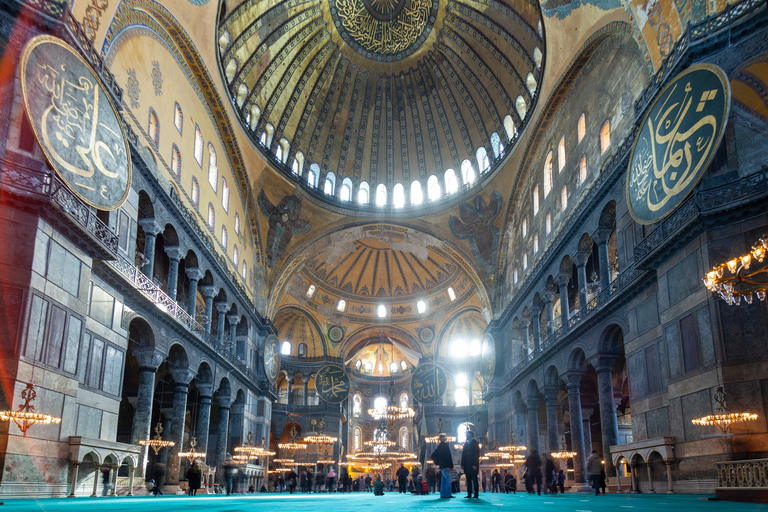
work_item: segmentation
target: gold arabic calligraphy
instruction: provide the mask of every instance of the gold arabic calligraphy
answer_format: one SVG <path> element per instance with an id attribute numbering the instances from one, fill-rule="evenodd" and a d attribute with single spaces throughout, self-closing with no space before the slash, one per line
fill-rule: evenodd
<path id="1" fill-rule="evenodd" d="M 349 391 L 349 381 L 343 369 L 336 367 L 327 366 L 318 373 L 317 380 L 318 391 L 325 400 L 333 399 L 337 401 L 343 400 L 347 395 Z"/>
<path id="2" fill-rule="evenodd" d="M 336 0 L 336 6 L 338 10 L 338 16 L 343 26 L 349 34 L 360 46 L 369 51 L 384 55 L 391 55 L 404 51 L 413 45 L 425 30 L 429 17 L 431 5 L 431 0 L 399 0 L 405 4 L 400 12 L 390 19 L 378 19 L 369 12 L 363 0 Z M 398 2 L 380 2 L 385 8 L 394 10 Z"/>
<path id="3" fill-rule="evenodd" d="M 719 120 L 707 110 L 703 113 L 709 102 L 718 98 L 718 89 L 709 89 L 699 92 L 692 87 L 692 80 L 687 80 L 682 94 L 677 90 L 682 84 L 676 84 L 670 88 L 666 95 L 658 100 L 662 105 L 654 115 L 649 116 L 646 123 L 647 131 L 640 134 L 631 168 L 629 188 L 631 202 L 642 210 L 643 202 L 650 212 L 656 212 L 664 208 L 671 199 L 687 191 L 692 182 L 699 176 L 703 166 L 708 163 L 719 129 Z M 696 121 L 691 123 L 691 117 Z"/>
<path id="4" fill-rule="evenodd" d="M 433 364 L 427 364 L 417 369 L 412 378 L 411 387 L 414 398 L 420 402 L 425 403 L 433 403 L 440 399 L 445 389 L 447 379 L 438 366 Z"/>

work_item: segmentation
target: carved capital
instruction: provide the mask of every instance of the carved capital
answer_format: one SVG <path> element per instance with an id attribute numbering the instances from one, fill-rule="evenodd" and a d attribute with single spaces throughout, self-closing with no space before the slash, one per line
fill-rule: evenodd
<path id="1" fill-rule="evenodd" d="M 527 396 L 525 400 L 526 400 L 526 404 L 529 411 L 533 410 L 537 410 L 538 406 L 539 406 L 540 400 L 539 396 Z"/>
<path id="2" fill-rule="evenodd" d="M 216 302 L 214 305 L 217 311 L 221 314 L 225 314 L 229 309 L 229 305 L 225 302 Z"/>
<path id="3" fill-rule="evenodd" d="M 596 373 L 612 372 L 613 364 L 618 356 L 610 355 L 600 355 L 597 360 L 595 366 Z"/>
<path id="4" fill-rule="evenodd" d="M 572 260 L 578 268 L 585 266 L 591 253 L 582 251 L 578 251 L 572 256 Z"/>
<path id="5" fill-rule="evenodd" d="M 177 246 L 166 246 L 164 249 L 166 253 L 171 260 L 178 261 L 182 258 L 185 254 L 181 248 Z"/>
<path id="6" fill-rule="evenodd" d="M 561 272 L 556 276 L 555 280 L 559 286 L 567 286 L 571 278 L 571 273 L 569 272 Z"/>
<path id="7" fill-rule="evenodd" d="M 190 267 L 185 269 L 186 274 L 188 278 L 192 281 L 198 281 L 204 277 L 204 273 L 200 269 L 196 267 Z"/>
<path id="8" fill-rule="evenodd" d="M 231 325 L 237 325 L 237 324 L 239 321 L 239 315 L 235 314 L 228 314 L 227 317 Z"/>
<path id="9" fill-rule="evenodd" d="M 132 349 L 132 353 L 139 363 L 139 368 L 143 370 L 156 371 L 165 358 L 165 356 L 154 348 L 152 347 L 140 347 Z"/>
<path id="10" fill-rule="evenodd" d="M 565 373 L 566 386 L 570 395 L 573 392 L 580 393 L 581 381 L 583 376 L 585 372 L 582 370 L 570 370 Z"/>
<path id="11" fill-rule="evenodd" d="M 542 306 L 538 304 L 534 304 L 529 307 L 529 310 L 534 317 L 537 317 L 542 311 Z"/>
<path id="12" fill-rule="evenodd" d="M 170 373 L 174 380 L 176 386 L 188 386 L 192 380 L 196 376 L 196 372 L 190 369 L 186 368 L 184 369 L 174 369 L 170 371 Z"/>
<path id="13" fill-rule="evenodd" d="M 138 223 L 146 235 L 150 235 L 155 236 L 159 233 L 163 231 L 163 228 L 156 222 L 154 218 L 146 218 L 138 220 Z"/>
<path id="14" fill-rule="evenodd" d="M 592 239 L 599 245 L 607 243 L 613 230 L 608 227 L 598 227 L 592 236 Z"/>
<path id="15" fill-rule="evenodd" d="M 549 304 L 553 302 L 556 295 L 556 292 L 547 290 L 544 294 L 543 293 L 545 303 Z"/>
<path id="16" fill-rule="evenodd" d="M 199 391 L 201 398 L 206 398 L 210 399 L 213 395 L 214 387 L 212 383 L 199 383 L 199 381 L 196 385 L 198 391 Z"/>
<path id="17" fill-rule="evenodd" d="M 550 385 L 547 385 L 542 389 L 545 399 L 547 406 L 553 405 L 557 405 L 557 395 L 559 390 L 559 386 L 554 384 Z"/>
<path id="18" fill-rule="evenodd" d="M 204 286 L 199 286 L 198 289 L 203 295 L 206 299 L 211 299 L 216 296 L 216 289 L 211 285 L 202 285 Z"/>

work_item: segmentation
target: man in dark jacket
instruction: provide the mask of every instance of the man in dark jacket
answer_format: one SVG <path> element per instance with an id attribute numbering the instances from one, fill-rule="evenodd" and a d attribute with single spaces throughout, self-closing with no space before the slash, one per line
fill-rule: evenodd
<path id="1" fill-rule="evenodd" d="M 453 458 L 446 440 L 446 435 L 441 433 L 439 436 L 439 443 L 436 449 L 431 456 L 432 461 L 441 469 L 440 490 L 440 498 L 448 499 L 453 497 L 451 491 L 451 470 L 453 467 Z"/>
<path id="2" fill-rule="evenodd" d="M 535 482 L 537 493 L 541 496 L 542 476 L 541 464 L 542 466 L 541 458 L 537 450 L 533 450 L 532 452 L 526 460 L 526 465 L 528 468 L 529 477 L 531 484 L 531 493 L 533 490 L 533 486 Z"/>
<path id="3" fill-rule="evenodd" d="M 396 471 L 396 475 L 398 479 L 399 489 L 399 493 L 406 493 L 407 487 L 407 478 L 409 474 L 409 469 L 405 468 L 403 463 L 401 463 L 400 468 Z"/>
<path id="4" fill-rule="evenodd" d="M 463 446 L 461 464 L 466 476 L 467 494 L 466 498 L 479 498 L 479 487 L 478 476 L 480 452 L 479 444 L 475 437 L 474 431 L 466 431 L 467 440 Z"/>

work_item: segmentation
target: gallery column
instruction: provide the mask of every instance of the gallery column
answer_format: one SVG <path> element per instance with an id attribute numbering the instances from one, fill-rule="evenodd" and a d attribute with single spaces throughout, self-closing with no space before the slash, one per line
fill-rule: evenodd
<path id="1" fill-rule="evenodd" d="M 156 238 L 157 234 L 163 231 L 162 227 L 156 223 L 154 218 L 146 218 L 138 221 L 139 226 L 141 227 L 145 234 L 144 256 L 145 260 L 141 270 L 151 281 L 153 278 L 153 272 L 155 256 Z"/>
<path id="2" fill-rule="evenodd" d="M 197 388 L 199 392 L 199 407 L 196 432 L 195 436 L 197 443 L 197 451 L 208 454 L 208 444 L 210 424 L 210 419 L 213 390 L 213 384 L 207 383 L 198 383 Z"/>
<path id="3" fill-rule="evenodd" d="M 579 371 L 569 371 L 566 375 L 566 385 L 568 392 L 571 436 L 572 448 L 576 455 L 573 460 L 574 466 L 574 476 L 576 484 L 586 485 L 586 478 L 585 473 L 586 461 L 584 440 L 580 388 L 583 372 Z"/>
<path id="4" fill-rule="evenodd" d="M 194 267 L 185 269 L 189 282 L 189 301 L 187 307 L 187 311 L 192 318 L 195 318 L 197 303 L 197 293 L 199 281 L 204 275 L 198 268 Z"/>
<path id="5" fill-rule="evenodd" d="M 597 242 L 598 251 L 599 275 L 600 278 L 601 290 L 605 290 L 609 287 L 611 282 L 610 265 L 610 257 L 608 249 L 608 242 L 612 230 L 608 228 L 598 228 L 598 229 L 592 238 Z"/>
<path id="6" fill-rule="evenodd" d="M 530 310 L 532 315 L 531 322 L 533 338 L 533 347 L 534 353 L 538 353 L 540 350 L 541 341 L 540 330 L 540 317 L 542 310 L 541 305 L 535 304 L 530 307 Z"/>
<path id="7" fill-rule="evenodd" d="M 527 409 L 528 453 L 532 453 L 534 450 L 539 451 L 539 429 L 538 414 L 539 396 L 529 396 L 526 401 Z"/>
<path id="8" fill-rule="evenodd" d="M 555 294 L 554 291 L 548 291 L 544 293 L 545 308 L 547 320 L 547 337 L 551 336 L 554 332 L 554 308 L 553 303 Z"/>
<path id="9" fill-rule="evenodd" d="M 588 304 L 587 287 L 586 263 L 589 257 L 589 253 L 581 252 L 576 252 L 573 257 L 573 260 L 577 268 L 577 286 L 579 297 L 579 306 L 581 311 L 585 312 Z"/>
<path id="10" fill-rule="evenodd" d="M 217 340 L 219 345 L 223 345 L 224 342 L 225 324 L 226 313 L 229 308 L 227 303 L 223 302 L 216 302 L 216 309 L 218 313 Z"/>
<path id="11" fill-rule="evenodd" d="M 152 408 L 154 395 L 156 372 L 165 357 L 152 347 L 140 347 L 131 350 L 139 365 L 139 381 L 135 412 L 133 418 L 131 436 L 131 444 L 138 445 L 140 440 L 148 440 L 150 436 L 152 415 Z M 144 476 L 148 454 L 148 447 L 143 447 L 141 454 L 141 459 L 139 465 L 140 475 Z"/>
<path id="12" fill-rule="evenodd" d="M 570 273 L 561 272 L 557 277 L 556 281 L 557 281 L 559 288 L 561 315 L 561 324 L 563 332 L 567 332 L 569 329 L 569 321 L 570 315 L 568 299 L 568 291 L 567 286 L 570 279 Z"/>
<path id="13" fill-rule="evenodd" d="M 559 451 L 559 427 L 557 419 L 557 395 L 559 388 L 556 386 L 552 385 L 544 387 L 544 391 L 547 420 L 547 441 L 550 454 Z"/>
<path id="14" fill-rule="evenodd" d="M 610 446 L 619 444 L 619 434 L 615 403 L 613 384 L 612 369 L 615 358 L 611 357 L 601 356 L 598 360 L 596 367 L 598 390 L 598 398 L 600 411 L 602 438 L 603 457 L 605 460 L 605 468 L 606 474 L 613 474 L 614 471 L 613 462 L 610 452 Z"/>
<path id="15" fill-rule="evenodd" d="M 223 465 L 226 460 L 229 426 L 229 421 L 231 402 L 231 396 L 219 397 L 219 416 L 217 436 L 216 456 L 217 474 L 223 475 Z"/>
<path id="16" fill-rule="evenodd" d="M 168 469 L 166 481 L 168 485 L 178 485 L 179 481 L 179 466 L 180 460 L 177 454 L 185 449 L 184 442 L 184 431 L 187 409 L 188 388 L 190 383 L 196 374 L 193 370 L 187 369 L 175 369 L 170 372 L 174 380 L 174 391 L 171 432 L 170 434 L 171 440 L 175 443 L 174 446 L 168 448 Z"/>
<path id="17" fill-rule="evenodd" d="M 176 247 L 166 247 L 165 251 L 169 258 L 169 268 L 167 282 L 167 288 L 166 293 L 172 300 L 176 300 L 180 260 L 184 254 L 180 247 L 174 246 Z"/>
<path id="18" fill-rule="evenodd" d="M 204 286 L 199 286 L 199 288 L 204 297 L 205 304 L 204 323 L 204 327 L 206 332 L 210 334 L 212 322 L 213 308 L 213 300 L 216 294 L 215 288 L 210 285 L 202 285 Z"/>

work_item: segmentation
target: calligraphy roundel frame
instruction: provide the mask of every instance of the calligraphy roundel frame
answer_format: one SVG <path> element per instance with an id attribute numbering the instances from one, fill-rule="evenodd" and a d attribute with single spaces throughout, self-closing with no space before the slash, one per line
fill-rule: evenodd
<path id="1" fill-rule="evenodd" d="M 350 379 L 343 366 L 332 364 L 328 364 L 319 370 L 315 377 L 315 386 L 318 397 L 324 401 L 331 404 L 337 404 L 343 402 L 348 396 L 351 388 Z"/>
<path id="2" fill-rule="evenodd" d="M 702 178 L 712 161 L 721 143 L 730 108 L 730 86 L 726 73 L 717 66 L 708 63 L 691 66 L 665 86 L 645 115 L 635 139 L 629 161 L 625 191 L 629 211 L 633 219 L 640 224 L 652 224 L 668 216 L 685 200 Z M 687 165 L 680 173 L 681 164 Z M 657 161 L 661 155 L 661 167 Z"/>
<path id="3" fill-rule="evenodd" d="M 38 143 L 58 176 L 78 198 L 94 208 L 107 211 L 116 209 L 125 201 L 130 190 L 132 173 L 130 147 L 117 109 L 105 87 L 93 69 L 79 53 L 64 41 L 50 35 L 39 35 L 28 42 L 21 56 L 20 75 L 23 101 L 27 115 Z M 82 103 L 86 106 L 84 111 L 79 108 Z M 53 141 L 48 134 L 53 130 Z M 65 95 L 74 101 L 69 103 Z"/>
<path id="4" fill-rule="evenodd" d="M 263 364 L 266 376 L 270 383 L 274 385 L 277 381 L 281 368 L 281 359 L 277 335 L 271 334 L 265 340 Z"/>
<path id="5" fill-rule="evenodd" d="M 414 371 L 411 378 L 411 392 L 415 400 L 423 404 L 428 405 L 435 404 L 441 400 L 448 384 L 448 374 L 441 366 L 433 362 L 427 362 L 418 366 Z"/>

